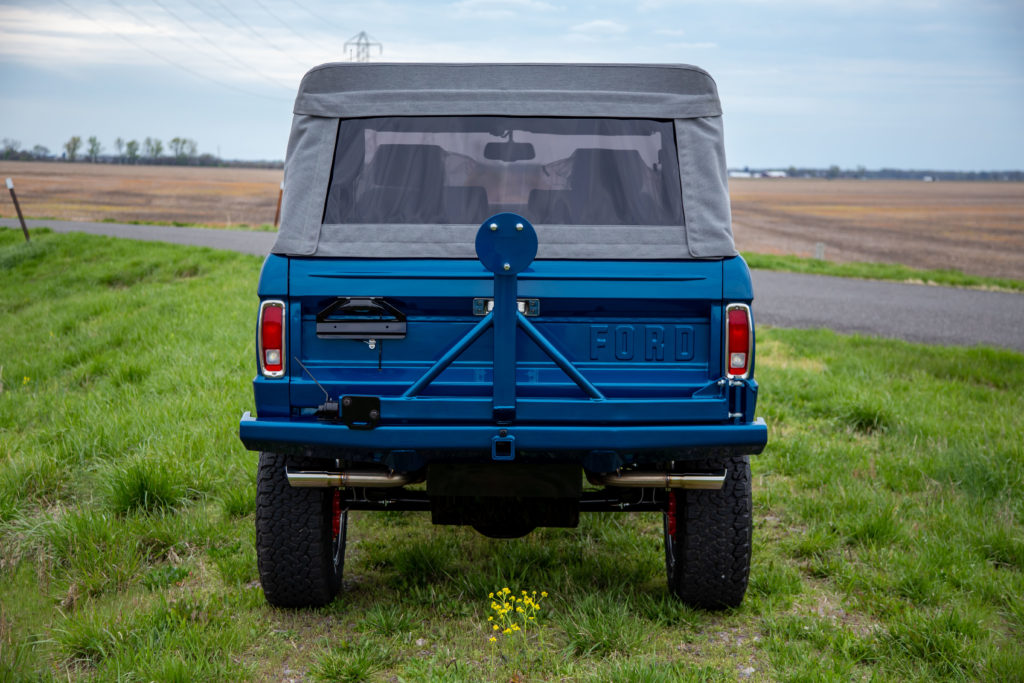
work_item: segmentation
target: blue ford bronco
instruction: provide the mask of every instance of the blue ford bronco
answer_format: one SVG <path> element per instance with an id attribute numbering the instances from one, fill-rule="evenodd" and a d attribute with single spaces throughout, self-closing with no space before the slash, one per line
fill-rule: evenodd
<path id="1" fill-rule="evenodd" d="M 286 160 L 281 229 L 258 283 L 256 415 L 243 414 L 240 440 L 259 454 L 256 523 L 259 573 L 267 601 L 276 606 L 326 605 L 341 588 L 348 510 L 430 511 L 433 524 L 469 525 L 490 537 L 515 538 L 541 526 L 576 527 L 581 512 L 662 511 L 669 591 L 691 605 L 712 609 L 736 606 L 743 600 L 749 574 L 752 520 L 749 457 L 767 444 L 766 424 L 755 415 L 753 295 L 748 268 L 733 246 L 718 90 L 706 72 L 692 66 L 529 64 L 348 64 L 320 65 L 305 76 L 298 91 Z"/>

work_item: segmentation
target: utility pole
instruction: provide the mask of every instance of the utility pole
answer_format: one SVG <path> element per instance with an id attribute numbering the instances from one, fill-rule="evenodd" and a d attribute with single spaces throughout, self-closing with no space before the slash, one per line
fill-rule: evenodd
<path id="1" fill-rule="evenodd" d="M 382 44 L 374 41 L 364 30 L 344 43 L 344 49 L 352 61 L 361 62 L 368 62 L 370 57 L 371 48 L 376 47 L 378 51 L 378 54 L 382 54 Z"/>

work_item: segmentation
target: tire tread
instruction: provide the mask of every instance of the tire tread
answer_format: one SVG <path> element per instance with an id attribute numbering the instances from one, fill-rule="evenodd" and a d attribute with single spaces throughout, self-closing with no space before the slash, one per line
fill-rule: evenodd
<path id="1" fill-rule="evenodd" d="M 685 603 L 704 609 L 725 609 L 740 606 L 744 597 L 748 582 L 752 548 L 752 499 L 749 460 L 748 455 L 730 458 L 686 463 L 686 472 L 720 470 L 724 467 L 729 472 L 721 490 L 676 490 L 676 533 L 673 543 L 675 555 L 675 572 L 669 571 L 669 587 Z"/>
<path id="2" fill-rule="evenodd" d="M 303 466 L 301 462 L 276 453 L 262 452 L 259 458 L 257 483 L 256 530 L 257 561 L 260 579 L 267 601 L 272 605 L 282 607 L 310 607 L 328 605 L 338 593 L 341 581 L 341 566 L 336 571 L 333 564 L 333 543 L 330 514 L 331 490 L 314 488 L 295 488 L 289 485 L 285 473 L 286 465 Z"/>

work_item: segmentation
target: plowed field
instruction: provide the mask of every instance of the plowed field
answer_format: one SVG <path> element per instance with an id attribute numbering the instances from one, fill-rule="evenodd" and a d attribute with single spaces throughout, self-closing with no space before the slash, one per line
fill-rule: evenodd
<path id="1" fill-rule="evenodd" d="M 243 223 L 253 225 L 273 222 L 282 172 L 274 169 L 214 168 L 45 162 L 0 162 L 0 178 L 13 177 L 20 202 L 26 217 L 97 221 L 111 219 L 120 222 L 182 222 L 225 226 Z M 6 193 L 0 200 L 0 217 L 11 217 L 16 214 Z"/>
<path id="2" fill-rule="evenodd" d="M 776 179 L 738 179 L 731 182 L 736 243 L 741 251 L 812 256 L 818 243 L 822 243 L 826 260 L 891 262 L 924 268 L 953 268 L 978 275 L 1024 279 L 1024 183 L 998 183 Z M 0 162 L 0 177 L 13 176 L 27 217 L 90 220 L 178 222 L 221 225 L 272 223 L 282 174 L 281 170 L 20 162 Z M 13 207 L 6 196 L 0 198 L 0 217 L 14 217 Z"/>
<path id="3" fill-rule="evenodd" d="M 826 180 L 806 179 L 739 179 L 730 181 L 735 235 L 738 248 L 743 251 L 814 256 L 816 243 L 823 243 L 825 259 L 832 261 L 862 261 L 899 263 L 920 268 L 952 268 L 976 275 L 1024 279 L 1024 183 Z"/>

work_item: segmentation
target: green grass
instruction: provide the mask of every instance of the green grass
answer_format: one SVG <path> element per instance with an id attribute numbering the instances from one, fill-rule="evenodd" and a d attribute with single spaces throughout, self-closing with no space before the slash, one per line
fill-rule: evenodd
<path id="1" fill-rule="evenodd" d="M 862 262 L 837 263 L 819 259 L 777 254 L 744 253 L 743 257 L 751 268 L 855 278 L 971 288 L 1024 292 L 1024 280 L 970 275 L 954 269 L 920 269 L 898 264 Z"/>
<path id="2" fill-rule="evenodd" d="M 542 529 L 518 541 L 491 540 L 464 528 L 432 527 L 426 513 L 352 513 L 344 590 L 333 604 L 320 610 L 288 611 L 268 608 L 256 581 L 253 520 L 254 458 L 237 441 L 237 417 L 252 404 L 254 294 L 260 259 L 202 249 L 35 231 L 31 245 L 22 244 L 19 230 L 0 230 L 0 383 L 0 680 L 308 680 L 381 681 L 578 680 L 582 681 L 885 680 L 1020 681 L 1024 666 L 1024 356 L 1003 350 L 932 347 L 816 331 L 762 330 L 758 348 L 759 411 L 771 425 L 770 447 L 752 461 L 755 490 L 755 550 L 750 587 L 743 607 L 724 613 L 700 613 L 665 595 L 660 519 L 655 515 L 584 515 L 578 530 Z M 537 629 L 491 644 L 487 592 L 503 587 L 548 591 Z"/>
<path id="3" fill-rule="evenodd" d="M 101 220 L 102 223 L 108 223 L 134 225 L 151 225 L 175 227 L 192 227 L 222 229 L 258 231 L 265 232 L 277 232 L 277 227 L 270 223 L 263 223 L 258 225 L 254 225 L 245 223 L 215 224 L 217 225 L 193 222 L 173 221 L 137 220 L 125 220 L 108 217 Z M 48 220 L 40 218 L 36 220 Z"/>

